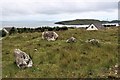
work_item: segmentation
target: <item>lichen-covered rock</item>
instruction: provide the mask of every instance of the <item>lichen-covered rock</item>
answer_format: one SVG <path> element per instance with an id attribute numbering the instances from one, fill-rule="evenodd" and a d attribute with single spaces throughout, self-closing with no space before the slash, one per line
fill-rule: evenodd
<path id="1" fill-rule="evenodd" d="M 15 49 L 14 52 L 15 57 L 15 61 L 18 67 L 21 68 L 32 67 L 33 63 L 32 60 L 29 55 L 19 49 Z"/>
<path id="2" fill-rule="evenodd" d="M 57 40 L 58 36 L 58 34 L 56 32 L 46 31 L 42 33 L 42 39 L 50 41 L 54 41 Z"/>
<path id="3" fill-rule="evenodd" d="M 76 42 L 76 38 L 72 37 L 66 40 L 67 43 L 73 42 Z"/>

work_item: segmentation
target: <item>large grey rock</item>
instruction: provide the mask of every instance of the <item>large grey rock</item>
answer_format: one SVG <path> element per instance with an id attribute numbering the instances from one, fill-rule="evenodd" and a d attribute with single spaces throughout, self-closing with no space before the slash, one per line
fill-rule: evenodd
<path id="1" fill-rule="evenodd" d="M 74 42 L 76 42 L 76 38 L 72 37 L 70 37 L 70 38 L 66 40 L 67 43 Z"/>
<path id="2" fill-rule="evenodd" d="M 19 49 L 15 49 L 14 52 L 15 57 L 15 61 L 18 67 L 21 68 L 32 67 L 33 63 L 29 55 Z"/>
<path id="3" fill-rule="evenodd" d="M 56 32 L 46 31 L 42 33 L 42 39 L 50 41 L 54 41 L 57 40 L 58 36 L 58 34 Z"/>

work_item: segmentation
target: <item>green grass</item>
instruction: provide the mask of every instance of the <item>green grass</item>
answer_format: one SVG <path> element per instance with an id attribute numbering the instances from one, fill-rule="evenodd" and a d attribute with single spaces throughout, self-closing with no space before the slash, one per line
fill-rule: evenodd
<path id="1" fill-rule="evenodd" d="M 25 78 L 29 77 L 34 78 L 44 78 L 42 77 L 51 78 L 72 78 L 70 77 L 76 78 L 80 77 L 81 78 L 91 77 L 94 78 L 99 77 L 103 77 L 103 75 L 107 77 L 108 75 L 109 70 L 108 69 L 116 64 L 118 59 L 117 54 L 118 56 L 117 43 L 118 45 L 117 40 L 118 39 L 117 32 L 117 28 L 111 28 L 111 29 L 95 31 L 89 31 L 78 29 L 70 29 L 66 31 L 57 31 L 58 35 L 59 33 L 59 38 L 57 41 L 53 42 L 51 42 L 44 40 L 41 39 L 41 32 L 29 33 L 16 34 L 9 36 L 5 37 L 2 42 L 2 77 L 5 78 Z M 34 63 L 32 68 L 20 69 L 14 64 L 15 59 L 14 56 L 14 49 L 17 48 L 18 48 L 30 55 L 32 56 L 33 63 Z M 85 41 L 90 38 L 96 38 L 100 40 L 100 46 L 93 45 L 85 42 Z M 66 43 L 65 40 L 70 37 L 73 36 L 77 38 L 77 42 L 75 43 Z M 37 49 L 37 51 L 34 50 Z"/>

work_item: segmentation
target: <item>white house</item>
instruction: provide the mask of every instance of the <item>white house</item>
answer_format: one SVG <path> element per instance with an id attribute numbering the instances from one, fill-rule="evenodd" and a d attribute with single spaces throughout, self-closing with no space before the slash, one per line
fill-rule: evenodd
<path id="1" fill-rule="evenodd" d="M 117 23 L 103 23 L 105 24 L 101 24 L 105 27 L 108 27 L 115 26 L 113 27 L 118 26 L 120 25 Z"/>
<path id="2" fill-rule="evenodd" d="M 93 25 L 95 24 L 90 24 L 86 30 L 98 30 L 97 26 Z"/>
<path id="3" fill-rule="evenodd" d="M 90 24 L 87 28 L 86 30 L 94 30 L 105 29 L 105 27 L 100 23 L 93 23 L 95 24 Z"/>
<path id="4" fill-rule="evenodd" d="M 9 31 L 13 28 L 11 27 L 4 27 L 3 29 L 8 35 Z"/>

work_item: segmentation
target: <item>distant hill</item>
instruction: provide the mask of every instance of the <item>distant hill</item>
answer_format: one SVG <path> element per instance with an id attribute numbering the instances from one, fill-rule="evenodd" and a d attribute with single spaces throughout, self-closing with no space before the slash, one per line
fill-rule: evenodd
<path id="1" fill-rule="evenodd" d="M 100 21 L 99 20 L 91 19 L 75 19 L 77 20 L 73 20 L 63 21 L 57 22 L 54 24 L 58 24 L 69 25 L 86 25 L 94 23 L 100 23 Z"/>
<path id="2" fill-rule="evenodd" d="M 100 21 L 103 23 L 120 23 L 120 20 L 113 20 L 111 21 Z"/>
<path id="3" fill-rule="evenodd" d="M 114 21 L 110 21 L 110 23 L 120 23 L 120 20 L 112 20 Z"/>
<path id="4" fill-rule="evenodd" d="M 88 25 L 94 23 L 92 24 L 97 23 L 120 23 L 120 20 L 106 21 L 102 21 L 94 19 L 75 19 L 77 20 L 72 20 L 64 21 L 56 22 L 55 24 L 69 25 Z"/>

